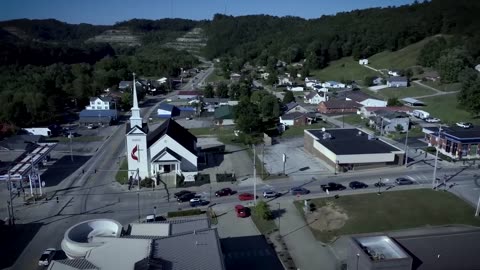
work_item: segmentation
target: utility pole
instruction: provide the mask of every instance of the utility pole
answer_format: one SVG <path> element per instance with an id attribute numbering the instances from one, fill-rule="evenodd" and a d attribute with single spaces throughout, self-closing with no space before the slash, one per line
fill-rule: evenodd
<path id="1" fill-rule="evenodd" d="M 475 215 L 475 216 L 479 216 L 480 210 L 480 195 L 477 203 L 477 205 Z"/>
<path id="2" fill-rule="evenodd" d="M 287 157 L 285 153 L 283 155 L 283 175 L 286 175 L 286 168 L 285 170 L 286 165 L 286 161 Z"/>
<path id="3" fill-rule="evenodd" d="M 407 167 L 408 163 L 408 140 L 409 130 L 409 126 L 410 126 L 408 122 L 406 135 L 405 142 L 405 167 Z"/>
<path id="4" fill-rule="evenodd" d="M 257 201 L 256 194 L 256 180 L 257 182 L 256 177 L 256 153 L 255 144 L 252 145 L 253 149 L 253 153 L 254 157 L 253 162 L 253 169 L 254 185 L 254 204 L 256 207 L 256 199 Z"/>
<path id="5" fill-rule="evenodd" d="M 68 135 L 70 142 L 70 153 L 71 161 L 74 162 L 73 155 L 72 141 L 72 137 L 73 137 L 71 130 L 69 133 L 69 137 Z"/>
<path id="6" fill-rule="evenodd" d="M 9 193 L 9 201 L 7 202 L 8 204 L 9 222 L 10 225 L 15 225 L 15 221 L 13 204 L 12 197 L 12 186 L 10 173 L 10 169 L 9 167 L 7 174 L 7 181 Z"/>
<path id="7" fill-rule="evenodd" d="M 138 222 L 141 222 L 140 209 L 140 195 L 137 191 L 137 208 L 138 218 Z"/>
<path id="8" fill-rule="evenodd" d="M 261 178 L 264 179 L 264 164 L 265 166 L 264 159 L 264 152 L 265 144 L 263 144 L 262 147 L 262 162 L 261 166 L 262 164 L 261 169 Z"/>
<path id="9" fill-rule="evenodd" d="M 278 208 L 277 217 L 278 215 L 278 228 L 279 234 L 281 234 L 280 231 L 280 203 L 277 202 Z"/>
<path id="10" fill-rule="evenodd" d="M 435 189 L 436 187 L 436 179 L 437 169 L 438 159 L 439 149 L 439 145 L 441 142 L 441 125 L 439 125 L 438 135 L 436 145 L 436 151 L 434 167 L 432 183 L 432 188 Z"/>

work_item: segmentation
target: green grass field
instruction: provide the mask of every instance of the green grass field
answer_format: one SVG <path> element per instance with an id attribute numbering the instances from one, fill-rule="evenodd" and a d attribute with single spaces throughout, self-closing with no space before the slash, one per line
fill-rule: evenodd
<path id="1" fill-rule="evenodd" d="M 461 121 L 466 121 L 471 122 L 475 124 L 480 124 L 480 119 L 474 119 L 471 114 L 466 111 L 461 109 L 457 103 L 457 97 L 456 93 L 452 93 L 452 94 L 419 99 L 427 104 L 423 109 L 421 109 L 430 113 L 433 117 L 440 118 L 443 123 L 452 124 Z"/>
<path id="2" fill-rule="evenodd" d="M 122 161 L 115 177 L 116 181 L 120 183 L 121 184 L 127 184 L 128 180 L 128 163 L 126 159 L 123 159 Z"/>
<path id="3" fill-rule="evenodd" d="M 369 65 L 375 68 L 380 69 L 405 69 L 416 65 L 418 55 L 423 47 L 432 37 L 425 39 L 421 41 L 410 45 L 402 49 L 393 52 L 389 51 L 385 51 L 374 55 L 368 58 L 369 60 Z"/>
<path id="4" fill-rule="evenodd" d="M 347 57 L 331 62 L 328 67 L 320 70 L 315 70 L 310 73 L 316 78 L 323 81 L 327 81 L 331 80 L 340 81 L 348 80 L 363 81 L 366 76 L 372 76 L 379 75 L 377 72 L 361 66 L 351 57 Z"/>
<path id="5" fill-rule="evenodd" d="M 412 97 L 428 95 L 437 93 L 435 91 L 415 84 L 411 86 L 406 88 L 387 88 L 377 91 L 378 94 L 386 99 L 395 97 L 399 98 Z"/>
<path id="6" fill-rule="evenodd" d="M 426 81 L 428 82 L 422 82 L 422 83 L 430 86 L 441 91 L 448 92 L 456 91 L 460 91 L 461 89 L 461 83 L 442 84 L 438 82 Z"/>
<path id="7" fill-rule="evenodd" d="M 216 82 L 225 81 L 226 79 L 220 74 L 220 70 L 219 70 L 215 68 L 213 72 L 207 77 L 205 81 L 208 83 L 211 82 Z"/>
<path id="8" fill-rule="evenodd" d="M 337 118 L 338 121 L 344 121 L 344 122 L 354 126 L 358 126 L 365 127 L 365 123 L 367 122 L 367 119 L 361 119 L 361 116 L 357 114 L 353 114 L 349 115 L 346 115 L 342 117 Z"/>
<path id="9" fill-rule="evenodd" d="M 322 231 L 311 228 L 313 233 L 318 240 L 326 242 L 332 241 L 336 237 L 342 235 L 377 232 L 382 232 L 427 226 L 431 226 L 451 224 L 464 224 L 476 226 L 480 226 L 480 219 L 474 216 L 474 209 L 463 201 L 451 193 L 439 191 L 434 191 L 430 189 L 420 189 L 418 190 L 383 192 L 380 196 L 375 193 L 349 196 L 341 196 L 337 199 L 330 198 L 316 199 L 309 201 L 315 204 L 317 209 L 324 206 L 329 202 L 334 208 L 348 216 L 343 226 L 334 230 Z M 303 201 L 295 201 L 296 207 L 301 211 L 303 205 Z"/>
<path id="10" fill-rule="evenodd" d="M 319 129 L 323 127 L 328 128 L 332 127 L 333 126 L 328 123 L 320 122 L 321 123 L 316 123 L 311 125 L 301 126 L 292 126 L 285 130 L 285 132 L 280 136 L 283 138 L 299 137 L 304 135 L 304 130 L 307 129 Z"/>

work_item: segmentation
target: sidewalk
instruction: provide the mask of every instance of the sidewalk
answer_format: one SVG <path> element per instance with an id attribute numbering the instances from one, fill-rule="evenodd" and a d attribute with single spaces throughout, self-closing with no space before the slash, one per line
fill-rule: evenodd
<path id="1" fill-rule="evenodd" d="M 284 200 L 277 202 L 280 204 L 280 208 L 285 210 L 285 212 L 281 213 L 280 222 L 280 232 L 298 269 L 307 270 L 313 270 L 320 269 L 324 270 L 337 269 L 337 260 L 330 247 L 322 245 L 322 243 L 316 240 L 305 221 L 304 217 L 301 214 L 295 207 L 292 200 Z M 276 202 L 270 207 L 275 210 L 278 206 Z"/>

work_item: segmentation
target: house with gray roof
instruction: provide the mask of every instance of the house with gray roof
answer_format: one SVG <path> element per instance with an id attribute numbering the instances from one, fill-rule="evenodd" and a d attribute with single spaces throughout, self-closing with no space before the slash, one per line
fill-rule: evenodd
<path id="1" fill-rule="evenodd" d="M 84 108 L 87 110 L 108 110 L 115 109 L 116 111 L 116 104 L 113 98 L 108 96 L 104 96 L 106 97 L 92 97 L 91 96 L 89 105 Z"/>
<path id="2" fill-rule="evenodd" d="M 387 86 L 391 88 L 397 88 L 408 87 L 408 79 L 405 77 L 395 76 L 387 79 Z"/>

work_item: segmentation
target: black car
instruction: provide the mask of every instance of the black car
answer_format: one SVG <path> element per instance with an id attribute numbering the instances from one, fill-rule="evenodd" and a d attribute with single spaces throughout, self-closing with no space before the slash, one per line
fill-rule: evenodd
<path id="1" fill-rule="evenodd" d="M 411 180 L 406 178 L 397 178 L 395 181 L 397 185 L 410 185 L 415 183 Z"/>
<path id="2" fill-rule="evenodd" d="M 215 192 L 215 196 L 218 197 L 226 196 L 234 194 L 233 193 L 233 191 L 229 188 L 224 188 Z"/>
<path id="3" fill-rule="evenodd" d="M 336 183 L 332 182 L 329 183 L 325 185 L 321 185 L 322 190 L 325 191 L 327 190 L 330 191 L 344 190 L 347 188 L 341 184 Z"/>
<path id="4" fill-rule="evenodd" d="M 368 185 L 362 182 L 357 181 L 353 181 L 349 183 L 349 187 L 352 189 L 356 189 L 367 188 L 368 186 Z"/>
<path id="5" fill-rule="evenodd" d="M 190 200 L 190 206 L 193 207 L 208 205 L 209 203 L 210 202 L 202 199 L 197 199 L 199 200 Z"/>
<path id="6" fill-rule="evenodd" d="M 187 190 L 183 190 L 181 191 L 180 191 L 174 194 L 174 198 L 178 198 L 186 194 L 192 193 L 192 192 Z"/>
<path id="7" fill-rule="evenodd" d="M 195 198 L 195 193 L 188 193 L 186 194 L 185 194 L 177 198 L 177 201 L 180 202 L 187 202 L 194 198 Z"/>

